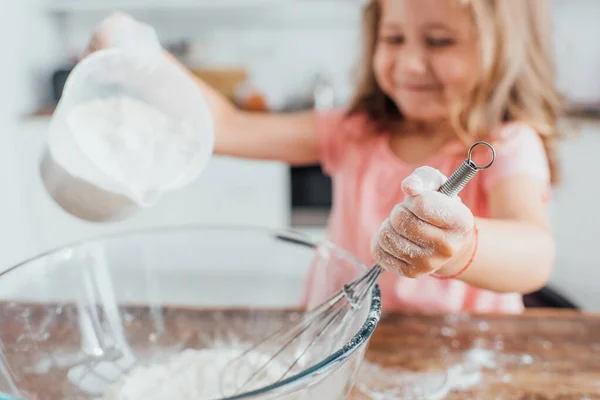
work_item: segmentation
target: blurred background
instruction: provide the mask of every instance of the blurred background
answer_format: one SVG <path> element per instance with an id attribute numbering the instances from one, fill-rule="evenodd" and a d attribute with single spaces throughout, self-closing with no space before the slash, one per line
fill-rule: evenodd
<path id="1" fill-rule="evenodd" d="M 317 238 L 325 237 L 325 226 L 331 202 L 331 183 L 317 167 L 293 169 L 281 163 L 249 161 L 217 156 L 198 180 L 188 188 L 164 198 L 158 206 L 119 223 L 98 225 L 80 221 L 60 209 L 46 193 L 39 178 L 38 161 L 44 143 L 49 117 L 61 93 L 65 79 L 87 43 L 91 30 L 104 17 L 114 10 L 122 10 L 156 27 L 163 45 L 199 76 L 223 92 L 241 107 L 259 111 L 291 111 L 312 108 L 326 109 L 345 105 L 351 97 L 353 71 L 360 47 L 359 36 L 361 0 L 0 0 L 0 186 L 0 270 L 41 252 L 64 244 L 108 233 L 148 227 L 188 224 L 235 224 L 299 230 Z M 564 181 L 555 191 L 552 204 L 552 215 L 559 253 L 552 284 L 588 310 L 600 311 L 600 271 L 595 244 L 600 235 L 599 181 L 600 163 L 595 157 L 600 151 L 600 46 L 596 39 L 600 34 L 600 3 L 596 0 L 547 0 L 552 2 L 555 28 L 555 48 L 559 85 L 569 104 L 562 123 L 575 135 L 561 146 Z"/>

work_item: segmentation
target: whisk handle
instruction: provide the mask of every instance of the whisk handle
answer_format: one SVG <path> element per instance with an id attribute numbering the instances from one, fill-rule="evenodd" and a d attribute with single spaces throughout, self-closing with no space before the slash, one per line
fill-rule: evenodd
<path id="1" fill-rule="evenodd" d="M 496 157 L 494 148 L 489 143 L 480 141 L 473 144 L 469 150 L 467 159 L 464 161 L 438 190 L 440 192 L 450 196 L 456 196 L 478 172 L 480 170 L 489 168 L 494 162 Z M 487 165 L 479 166 L 471 158 L 473 150 L 479 145 L 483 145 L 489 148 L 492 153 L 492 159 Z"/>

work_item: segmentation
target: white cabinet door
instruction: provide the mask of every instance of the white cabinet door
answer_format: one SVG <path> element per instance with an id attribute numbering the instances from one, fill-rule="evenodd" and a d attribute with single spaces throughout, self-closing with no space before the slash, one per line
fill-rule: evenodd
<path id="1" fill-rule="evenodd" d="M 40 179 L 38 162 L 45 140 L 47 123 L 41 120 L 27 123 L 18 141 L 20 179 L 25 183 L 24 190 L 30 202 L 37 250 L 41 251 L 84 239 L 110 233 L 134 230 L 152 227 L 201 224 L 206 225 L 237 225 L 282 228 L 287 226 L 290 213 L 289 188 L 289 169 L 286 164 L 271 162 L 242 160 L 225 157 L 215 157 L 200 177 L 185 189 L 167 195 L 153 208 L 144 210 L 126 220 L 115 223 L 91 223 L 80 220 L 63 211 L 47 194 Z"/>

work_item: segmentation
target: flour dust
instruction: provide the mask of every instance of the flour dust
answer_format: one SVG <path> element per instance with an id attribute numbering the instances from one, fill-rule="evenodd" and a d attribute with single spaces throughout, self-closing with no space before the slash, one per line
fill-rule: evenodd
<path id="1" fill-rule="evenodd" d="M 270 356 L 256 352 L 248 353 L 240 362 L 229 364 L 235 357 L 240 355 L 241 350 L 230 348 L 211 348 L 198 350 L 187 349 L 174 355 L 165 362 L 136 367 L 120 380 L 106 391 L 101 400 L 162 400 L 166 399 L 189 400 L 211 400 L 234 394 L 239 386 L 245 383 L 247 379 L 251 377 L 254 371 L 269 360 Z M 272 362 L 251 382 L 250 388 L 257 388 L 266 386 L 276 381 L 285 373 L 286 369 L 282 365 Z"/>
<path id="2" fill-rule="evenodd" d="M 116 95 L 101 99 L 96 99 L 78 105 L 71 110 L 65 119 L 78 148 L 100 171 L 96 176 L 90 173 L 81 178 L 94 182 L 108 179 L 113 182 L 115 188 L 119 188 L 141 205 L 153 202 L 161 193 L 180 186 L 196 173 L 203 161 L 202 134 L 193 130 L 185 121 L 174 117 L 147 103 L 125 95 Z M 73 164 L 70 159 L 56 160 L 66 166 Z M 70 171 L 77 175 L 78 171 Z"/>

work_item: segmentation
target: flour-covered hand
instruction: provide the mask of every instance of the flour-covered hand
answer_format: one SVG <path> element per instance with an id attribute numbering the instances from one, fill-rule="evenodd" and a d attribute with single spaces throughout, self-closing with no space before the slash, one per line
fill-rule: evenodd
<path id="1" fill-rule="evenodd" d="M 109 48 L 115 47 L 134 48 L 139 47 L 143 50 L 150 46 L 154 46 L 155 42 L 159 43 L 154 29 L 148 25 L 136 20 L 129 15 L 121 12 L 115 12 L 110 15 L 101 21 L 99 25 L 95 28 L 83 55 L 86 56 L 97 51 Z"/>
<path id="2" fill-rule="evenodd" d="M 439 171 L 429 167 L 420 167 L 402 182 L 402 189 L 405 195 L 404 202 L 396 206 L 377 234 L 373 237 L 372 246 L 373 257 L 385 269 L 407 277 L 414 278 L 437 271 L 443 275 L 453 273 L 467 263 L 474 246 L 474 218 L 471 212 L 462 202 L 459 197 L 450 197 L 437 191 L 446 179 Z"/>

